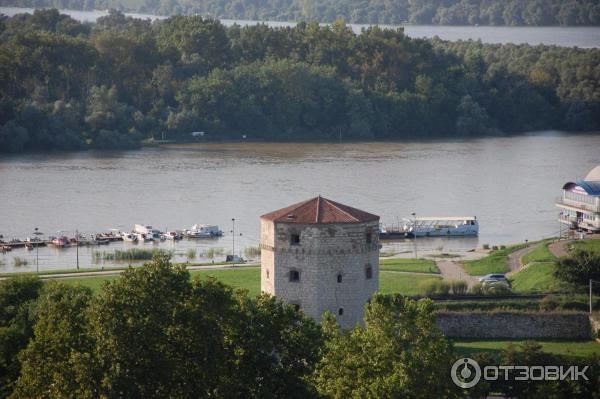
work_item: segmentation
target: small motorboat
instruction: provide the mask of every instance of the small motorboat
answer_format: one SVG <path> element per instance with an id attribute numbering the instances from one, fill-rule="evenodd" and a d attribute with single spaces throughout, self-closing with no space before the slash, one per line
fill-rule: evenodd
<path id="1" fill-rule="evenodd" d="M 165 239 L 170 240 L 174 240 L 174 241 L 183 239 L 182 238 L 182 234 L 178 231 L 168 231 L 162 235 Z"/>
<path id="2" fill-rule="evenodd" d="M 138 238 L 135 234 L 131 233 L 121 233 L 122 240 L 126 242 L 131 242 L 136 243 L 138 242 Z"/>
<path id="3" fill-rule="evenodd" d="M 34 245 L 32 243 L 28 242 L 25 245 L 27 249 L 28 250 L 32 250 L 34 249 Z"/>
<path id="4" fill-rule="evenodd" d="M 50 243 L 54 246 L 60 248 L 64 248 L 69 246 L 70 244 L 70 239 L 65 236 L 58 236 L 60 237 L 53 238 Z"/>
<path id="5" fill-rule="evenodd" d="M 154 241 L 152 236 L 142 233 L 133 233 L 137 238 L 138 242 L 145 242 Z"/>
<path id="6" fill-rule="evenodd" d="M 101 237 L 96 237 L 94 240 L 95 245 L 107 245 L 110 243 L 110 239 L 109 238 Z"/>
<path id="7" fill-rule="evenodd" d="M 8 245 L 2 245 L 4 246 L 0 246 L 0 251 L 1 253 L 10 252 L 12 249 L 12 247 Z"/>
<path id="8" fill-rule="evenodd" d="M 195 224 L 189 229 L 185 230 L 185 236 L 189 238 L 213 238 L 222 236 L 223 232 L 219 229 L 217 225 Z"/>

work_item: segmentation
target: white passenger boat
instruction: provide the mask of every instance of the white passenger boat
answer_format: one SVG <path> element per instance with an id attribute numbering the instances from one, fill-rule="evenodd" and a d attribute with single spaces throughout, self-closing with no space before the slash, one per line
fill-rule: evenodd
<path id="1" fill-rule="evenodd" d="M 143 242 L 154 241 L 153 237 L 149 234 L 139 233 L 133 233 L 133 235 L 137 237 L 137 241 L 139 242 Z"/>
<path id="2" fill-rule="evenodd" d="M 167 240 L 172 240 L 174 241 L 183 239 L 182 238 L 182 233 L 178 231 L 168 231 L 162 234 L 162 236 Z"/>
<path id="3" fill-rule="evenodd" d="M 185 230 L 185 236 L 189 238 L 210 238 L 219 237 L 223 235 L 223 233 L 217 225 L 195 224 L 189 229 Z"/>
<path id="4" fill-rule="evenodd" d="M 404 230 L 407 236 L 418 237 L 460 236 L 474 236 L 478 235 L 479 229 L 479 225 L 476 216 L 469 216 L 467 217 L 420 217 L 413 219 L 406 219 L 406 223 L 404 226 Z"/>

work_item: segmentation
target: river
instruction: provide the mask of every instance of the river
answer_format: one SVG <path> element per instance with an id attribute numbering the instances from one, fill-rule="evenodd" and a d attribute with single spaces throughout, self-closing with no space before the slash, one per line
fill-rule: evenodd
<path id="1" fill-rule="evenodd" d="M 600 47 L 600 27 L 517 27 L 503 26 L 499 27 L 487 26 L 451 26 L 429 25 L 405 25 L 404 29 L 406 34 L 411 37 L 427 38 L 438 37 L 442 39 L 451 41 L 462 40 L 480 40 L 485 43 L 510 43 L 521 44 L 526 43 L 534 45 L 541 44 L 554 45 L 568 47 L 595 48 Z M 61 13 L 69 14 L 74 18 L 81 21 L 93 22 L 101 16 L 107 15 L 107 11 L 91 11 L 61 10 Z M 251 25 L 263 22 L 271 26 L 295 26 L 294 22 L 255 21 L 222 19 L 223 24 L 229 26 L 235 23 L 242 25 Z M 33 8 L 0 7 L 0 13 L 11 16 L 17 13 L 32 12 Z M 140 14 L 126 14 L 134 17 L 155 19 L 164 17 Z M 352 29 L 357 32 L 369 25 L 351 24 Z M 397 28 L 397 25 L 381 25 L 390 28 Z"/>
<path id="2" fill-rule="evenodd" d="M 493 245 L 516 243 L 556 235 L 559 229 L 554 202 L 565 182 L 585 175 L 589 169 L 600 163 L 600 134 L 569 135 L 558 132 L 541 132 L 512 137 L 452 140 L 372 143 L 246 143 L 177 145 L 114 153 L 90 152 L 6 156 L 0 158 L 0 231 L 5 238 L 28 237 L 36 226 L 46 234 L 56 234 L 59 230 L 73 236 L 76 229 L 85 233 L 105 231 L 109 229 L 130 230 L 135 223 L 147 223 L 159 228 L 180 229 L 199 223 L 218 224 L 225 233 L 221 239 L 137 245 L 173 249 L 177 260 L 184 260 L 186 251 L 192 247 L 199 254 L 209 248 L 224 248 L 230 252 L 232 244 L 231 219 L 235 218 L 236 254 L 259 243 L 259 215 L 319 195 L 380 215 L 383 223 L 391 225 L 414 212 L 419 216 L 454 216 L 477 215 L 481 225 L 480 238 L 418 239 L 418 249 L 466 250 L 486 243 Z M 76 261 L 76 249 L 39 248 L 40 270 L 73 268 Z M 0 257 L 0 271 L 35 271 L 35 250 L 16 249 Z M 114 243 L 103 248 L 81 248 L 79 252 L 81 267 L 93 266 L 91 250 L 111 251 L 132 245 L 127 243 Z M 412 250 L 412 240 L 383 245 L 385 250 Z M 27 266 L 14 267 L 14 256 L 27 259 Z"/>

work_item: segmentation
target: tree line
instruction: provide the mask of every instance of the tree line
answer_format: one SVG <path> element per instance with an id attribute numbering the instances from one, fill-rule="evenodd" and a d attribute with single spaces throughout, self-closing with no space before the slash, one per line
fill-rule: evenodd
<path id="1" fill-rule="evenodd" d="M 125 1 L 103 0 L 0 0 L 1 6 L 34 7 L 48 7 L 89 11 L 116 8 L 124 11 L 160 15 L 193 15 L 198 14 L 220 18 L 272 21 L 298 21 L 307 20 L 327 23 L 340 19 L 359 24 L 401 24 L 405 23 L 424 24 L 463 25 L 549 26 L 553 25 L 572 26 L 600 25 L 600 4 L 594 0 L 400 0 L 392 2 L 383 0 L 235 0 L 131 0 Z"/>
<path id="2" fill-rule="evenodd" d="M 469 392 L 459 389 L 450 378 L 451 365 L 461 357 L 436 327 L 432 301 L 428 299 L 416 301 L 397 295 L 375 295 L 366 307 L 364 325 L 341 331 L 334 315 L 326 314 L 320 324 L 281 301 L 265 294 L 250 299 L 245 291 L 235 291 L 213 279 L 192 279 L 183 265 L 172 265 L 166 255 L 160 254 L 149 264 L 127 270 L 119 278 L 106 282 L 96 294 L 84 287 L 57 282 L 43 282 L 34 276 L 16 276 L 0 282 L 0 398 L 87 398 L 108 397 L 179 398 L 228 397 L 265 398 L 442 398 L 486 397 L 492 393 L 504 393 L 507 397 L 546 398 L 592 398 L 600 392 L 600 358 L 593 357 L 577 360 L 545 354 L 537 344 L 509 348 L 498 357 L 485 353 L 474 355 L 480 364 L 555 365 L 588 365 L 587 381 L 517 381 L 513 375 L 490 382 L 482 382 Z"/>
<path id="3" fill-rule="evenodd" d="M 335 139 L 364 140 L 495 135 L 545 129 L 560 129 L 578 131 L 600 129 L 600 49 L 561 48 L 552 46 L 490 45 L 472 41 L 451 43 L 439 40 L 411 39 L 400 29 L 367 28 L 357 35 L 342 20 L 328 26 L 302 22 L 295 27 L 272 28 L 265 25 L 225 27 L 218 21 L 197 16 L 176 16 L 160 21 L 133 19 L 115 11 L 91 24 L 79 22 L 54 10 L 37 10 L 33 13 L 0 18 L 0 152 L 136 148 L 144 139 L 188 140 L 192 132 L 202 131 L 209 140 L 249 138 L 272 140 L 330 140 Z"/>

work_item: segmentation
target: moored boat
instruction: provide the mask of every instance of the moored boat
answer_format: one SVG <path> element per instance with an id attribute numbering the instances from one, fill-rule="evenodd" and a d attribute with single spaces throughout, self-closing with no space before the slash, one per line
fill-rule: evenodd
<path id="1" fill-rule="evenodd" d="M 121 235 L 122 240 L 126 242 L 134 242 L 134 243 L 138 242 L 138 238 L 135 234 L 131 233 L 127 233 L 123 232 Z"/>
<path id="2" fill-rule="evenodd" d="M 189 229 L 185 230 L 185 236 L 189 238 L 213 238 L 222 236 L 223 232 L 219 228 L 217 225 L 199 224 L 195 224 Z"/>

